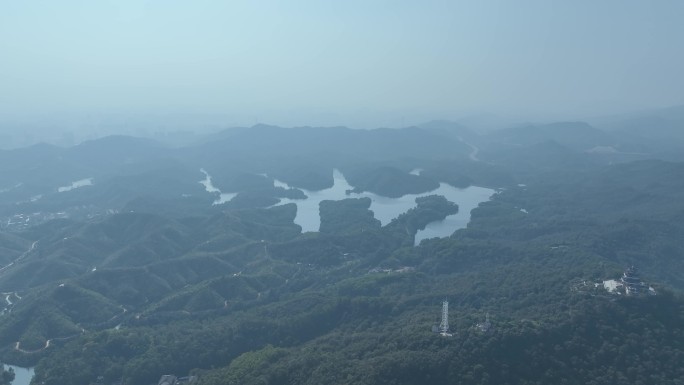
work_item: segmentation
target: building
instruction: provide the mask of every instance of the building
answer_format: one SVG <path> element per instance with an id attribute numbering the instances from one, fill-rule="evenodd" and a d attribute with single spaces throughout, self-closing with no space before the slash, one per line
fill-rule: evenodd
<path id="1" fill-rule="evenodd" d="M 481 322 L 476 324 L 476 328 L 481 332 L 487 334 L 493 331 L 492 325 L 489 319 L 489 313 L 486 313 L 486 317 L 484 322 Z"/>
<path id="2" fill-rule="evenodd" d="M 176 385 L 177 383 L 177 377 L 174 375 L 162 375 L 158 383 L 158 385 Z"/>
<path id="3" fill-rule="evenodd" d="M 602 282 L 604 288 L 610 293 L 620 295 L 632 296 L 655 295 L 656 293 L 655 289 L 642 281 L 638 274 L 637 269 L 633 266 L 631 266 L 625 270 L 621 278 L 616 280 L 606 280 Z M 602 284 L 596 283 L 597 287 Z"/>
<path id="4" fill-rule="evenodd" d="M 637 269 L 633 266 L 627 268 L 620 279 L 625 291 L 625 295 L 638 295 L 646 288 L 644 283 L 641 280 L 638 275 Z"/>
<path id="5" fill-rule="evenodd" d="M 177 385 L 194 384 L 197 380 L 197 376 L 193 376 L 177 377 L 174 375 L 162 375 L 157 385 Z"/>

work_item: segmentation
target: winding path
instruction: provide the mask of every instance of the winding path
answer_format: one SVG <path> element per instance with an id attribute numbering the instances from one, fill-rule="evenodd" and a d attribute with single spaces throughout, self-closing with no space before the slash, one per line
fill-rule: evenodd
<path id="1" fill-rule="evenodd" d="M 122 312 L 113 316 L 107 321 L 105 322 L 110 322 L 114 320 L 119 317 L 123 316 L 126 312 L 127 314 L 127 309 L 122 305 L 118 306 L 122 309 Z"/>
<path id="2" fill-rule="evenodd" d="M 33 251 L 38 243 L 38 241 L 34 241 L 29 249 L 13 261 L 9 263 L 9 264 L 0 268 L 0 274 L 4 273 L 5 271 L 11 267 L 16 263 L 27 256 L 31 251 Z"/>
<path id="3" fill-rule="evenodd" d="M 21 349 L 20 345 L 20 341 L 16 341 L 14 348 L 17 351 L 28 354 L 32 354 L 40 352 L 46 349 L 50 346 L 52 341 L 58 341 L 71 339 L 76 337 L 84 333 L 85 331 L 83 328 L 81 332 L 74 335 L 65 337 L 60 337 L 49 339 L 45 342 L 45 346 L 41 348 L 33 350 L 29 350 Z"/>
<path id="4" fill-rule="evenodd" d="M 471 151 L 469 154 L 469 158 L 473 161 L 480 161 L 480 160 L 477 156 L 479 152 L 479 148 L 470 143 L 466 142 L 462 137 L 458 137 L 459 141 L 471 147 Z"/>

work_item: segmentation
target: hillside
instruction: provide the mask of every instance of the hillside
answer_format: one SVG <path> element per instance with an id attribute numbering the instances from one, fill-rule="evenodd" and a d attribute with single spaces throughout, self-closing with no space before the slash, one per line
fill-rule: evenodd
<path id="1" fill-rule="evenodd" d="M 471 384 L 543 384 L 553 382 L 612 384 L 652 383 L 675 384 L 684 374 L 679 364 L 684 357 L 684 289 L 683 164 L 655 159 L 612 163 L 582 150 L 585 145 L 555 133 L 567 126 L 524 130 L 526 141 L 514 144 L 482 138 L 477 159 L 470 158 L 472 148 L 448 132 L 438 132 L 434 122 L 429 135 L 422 129 L 363 131 L 262 126 L 233 130 L 186 147 L 166 149 L 154 143 L 118 138 L 70 149 L 46 148 L 46 158 L 81 150 L 87 167 L 101 173 L 88 185 L 61 192 L 48 190 L 39 200 L 3 198 L 4 226 L 0 236 L 0 287 L 8 303 L 0 319 L 0 354 L 5 362 L 36 366 L 36 383 L 65 385 L 91 383 L 102 377 L 106 383 L 152 384 L 163 374 L 197 375 L 201 384 L 245 383 L 294 384 L 335 383 L 366 384 L 458 383 Z M 497 188 L 496 193 L 473 209 L 468 226 L 444 237 L 425 240 L 414 247 L 416 232 L 461 211 L 462 203 L 426 193 L 442 183 L 462 188 L 472 184 Z M 644 280 L 657 295 L 619 296 L 603 289 L 603 280 L 616 279 L 631 265 L 638 267 Z M 323 199 L 333 180 L 333 169 L 340 170 L 353 189 L 379 194 L 369 197 Z M 373 203 L 398 204 L 394 197 L 425 192 L 387 224 L 375 218 Z M 307 199 L 317 202 L 321 230 L 304 232 L 296 222 Z M 444 298 L 449 300 L 451 338 L 434 333 Z M 199 182 L 210 175 L 217 191 L 211 191 Z M 130 157 L 108 149 L 131 145 Z M 216 203 L 220 193 L 236 194 L 228 202 Z M 277 205 L 286 196 L 291 203 Z"/>

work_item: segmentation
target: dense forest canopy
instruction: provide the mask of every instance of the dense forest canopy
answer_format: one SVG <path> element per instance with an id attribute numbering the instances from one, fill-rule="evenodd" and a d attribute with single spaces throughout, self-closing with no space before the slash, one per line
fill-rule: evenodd
<path id="1" fill-rule="evenodd" d="M 579 122 L 509 128 L 482 135 L 450 122 L 432 122 L 421 127 L 360 131 L 343 128 L 286 128 L 262 125 L 222 132 L 185 146 L 170 148 L 154 141 L 122 136 L 105 138 L 66 148 L 39 146 L 0 152 L 0 168 L 0 285 L 6 304 L 0 319 L 0 356 L 3 362 L 35 367 L 34 384 L 59 385 L 98 383 L 155 384 L 162 375 L 189 376 L 198 384 L 403 384 L 426 383 L 491 384 L 679 384 L 684 376 L 684 278 L 684 161 L 654 142 L 636 153 L 633 134 L 604 130 Z M 414 242 L 417 232 L 461 212 L 462 203 L 433 193 L 439 185 L 492 187 L 497 192 L 473 209 L 466 227 L 451 230 L 450 236 Z M 304 231 L 295 221 L 304 201 L 333 187 L 336 169 L 352 186 L 345 199 L 319 200 L 320 231 Z M 411 207 L 383 225 L 372 210 L 373 199 L 392 200 L 408 194 L 421 194 Z M 450 338 L 434 333 L 445 298 L 449 303 Z M 639 269 L 638 281 L 631 286 L 621 276 L 630 265 Z M 623 294 L 605 290 L 615 283 Z M 594 151 L 611 144 L 617 151 Z M 375 197 L 351 197 L 365 191 Z"/>

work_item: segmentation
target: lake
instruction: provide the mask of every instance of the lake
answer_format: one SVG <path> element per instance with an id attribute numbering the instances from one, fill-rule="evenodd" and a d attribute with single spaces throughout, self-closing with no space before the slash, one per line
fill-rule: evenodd
<path id="1" fill-rule="evenodd" d="M 26 368 L 10 365 L 5 364 L 5 368 L 12 368 L 15 373 L 15 378 L 11 385 L 29 385 L 30 382 L 34 374 L 34 368 Z"/>
<path id="2" fill-rule="evenodd" d="M 459 213 L 448 216 L 443 220 L 430 223 L 427 227 L 416 234 L 415 243 L 419 244 L 421 240 L 430 238 L 450 236 L 454 231 L 466 227 L 470 219 L 470 212 L 481 203 L 490 199 L 496 190 L 474 186 L 470 186 L 466 188 L 456 188 L 442 182 L 437 189 L 426 193 L 405 195 L 399 198 L 388 198 L 369 192 L 347 194 L 348 191 L 353 189 L 341 172 L 334 170 L 334 185 L 328 189 L 316 191 L 303 190 L 308 198 L 304 200 L 288 199 L 282 199 L 278 205 L 293 203 L 297 204 L 297 214 L 294 222 L 302 227 L 302 231 L 318 231 L 320 226 L 319 203 L 324 200 L 337 200 L 367 197 L 371 199 L 371 204 L 370 208 L 383 226 L 401 214 L 416 206 L 415 198 L 430 195 L 442 195 L 448 200 L 459 205 Z M 286 183 L 276 180 L 274 185 L 285 188 L 291 188 Z"/>
<path id="3" fill-rule="evenodd" d="M 199 182 L 201 184 L 204 186 L 206 191 L 212 194 L 218 194 L 218 198 L 212 203 L 216 205 L 228 202 L 234 198 L 238 193 L 223 193 L 217 188 L 213 185 L 211 177 L 203 168 L 199 170 L 205 175 L 205 179 Z"/>
<path id="4" fill-rule="evenodd" d="M 449 236 L 458 229 L 466 227 L 470 219 L 470 212 L 481 203 L 490 199 L 496 190 L 487 188 L 472 186 L 465 188 L 457 188 L 441 182 L 437 189 L 426 193 L 405 195 L 399 198 L 388 198 L 370 192 L 354 193 L 346 194 L 353 188 L 339 170 L 333 170 L 334 184 L 330 188 L 316 191 L 300 189 L 307 195 L 307 199 L 282 199 L 277 205 L 292 203 L 297 205 L 297 211 L 294 222 L 302 227 L 303 232 L 315 232 L 319 230 L 320 226 L 319 203 L 324 200 L 341 200 L 349 198 L 360 198 L 367 197 L 371 199 L 371 204 L 370 208 L 383 226 L 401 214 L 416 206 L 415 198 L 430 195 L 442 195 L 448 200 L 459 205 L 459 213 L 448 216 L 443 220 L 430 223 L 424 230 L 418 231 L 415 238 L 416 245 L 424 239 Z M 214 204 L 224 203 L 230 200 L 236 194 L 223 194 L 211 184 L 211 178 L 204 169 L 202 171 L 207 178 L 199 183 L 203 183 L 208 191 L 221 197 Z M 274 180 L 274 186 L 288 189 L 292 187 L 279 180 Z"/>

